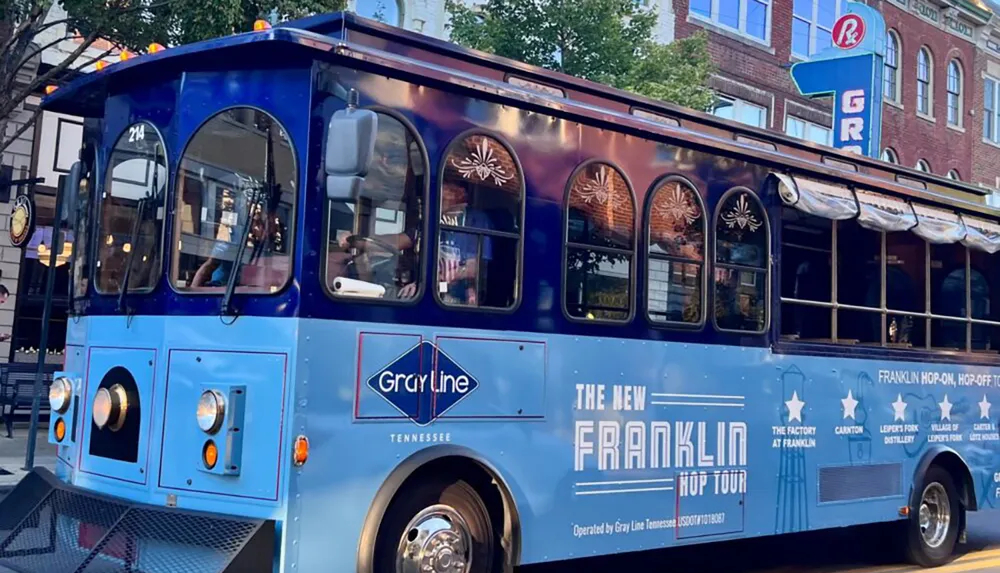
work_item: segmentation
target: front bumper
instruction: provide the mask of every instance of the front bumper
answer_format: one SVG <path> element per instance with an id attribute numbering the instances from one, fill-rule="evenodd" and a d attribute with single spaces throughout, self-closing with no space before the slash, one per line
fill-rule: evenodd
<path id="1" fill-rule="evenodd" d="M 69 486 L 44 469 L 36 469 L 25 477 L 0 503 L 0 573 L 98 573 L 108 572 L 149 573 L 272 573 L 275 545 L 275 521 L 205 513 L 140 504 Z"/>

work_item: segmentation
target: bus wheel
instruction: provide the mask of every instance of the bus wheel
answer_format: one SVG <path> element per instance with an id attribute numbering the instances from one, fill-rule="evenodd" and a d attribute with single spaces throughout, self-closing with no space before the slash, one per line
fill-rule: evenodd
<path id="1" fill-rule="evenodd" d="M 381 525 L 376 543 L 374 572 L 379 573 L 494 573 L 499 571 L 497 564 L 499 543 L 486 506 L 480 496 L 470 484 L 462 480 L 450 481 L 432 479 L 401 488 L 390 505 Z"/>
<path id="2" fill-rule="evenodd" d="M 926 473 L 921 486 L 921 497 L 907 524 L 907 551 L 910 561 L 923 567 L 937 567 L 950 561 L 957 541 L 961 510 L 958 493 L 950 474 L 939 466 L 932 466 Z"/>

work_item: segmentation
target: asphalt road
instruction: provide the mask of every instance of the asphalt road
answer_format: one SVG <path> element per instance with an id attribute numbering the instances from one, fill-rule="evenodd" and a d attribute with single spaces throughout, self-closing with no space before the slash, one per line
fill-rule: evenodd
<path id="1" fill-rule="evenodd" d="M 936 569 L 924 570 L 903 564 L 892 549 L 885 526 L 870 526 L 825 532 L 801 534 L 771 538 L 726 542 L 622 556 L 598 558 L 571 562 L 520 567 L 517 573 L 683 573 L 689 571 L 700 573 L 907 573 L 921 571 L 940 573 L 1000 572 L 1000 512 L 969 514 L 968 542 L 960 547 L 955 562 Z M 8 492 L 0 488 L 0 502 Z"/>

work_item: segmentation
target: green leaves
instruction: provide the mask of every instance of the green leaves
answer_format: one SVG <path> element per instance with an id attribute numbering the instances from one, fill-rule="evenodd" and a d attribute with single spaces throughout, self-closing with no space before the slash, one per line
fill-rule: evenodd
<path id="1" fill-rule="evenodd" d="M 705 86 L 713 70 L 707 48 L 707 38 L 703 33 L 664 46 L 652 39 L 657 20 L 654 9 L 641 8 L 635 0 L 489 0 L 473 9 L 459 2 L 447 0 L 446 7 L 452 16 L 450 27 L 452 41 L 470 47 L 586 79 L 608 84 L 658 99 L 704 110 L 713 100 L 712 92 Z"/>

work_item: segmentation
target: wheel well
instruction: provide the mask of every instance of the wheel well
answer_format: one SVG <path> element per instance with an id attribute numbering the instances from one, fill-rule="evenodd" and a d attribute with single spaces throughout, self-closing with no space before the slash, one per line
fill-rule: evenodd
<path id="1" fill-rule="evenodd" d="M 396 495 L 413 483 L 418 483 L 429 476 L 439 477 L 444 476 L 465 481 L 473 487 L 486 505 L 493 527 L 500 532 L 505 557 L 502 571 L 509 573 L 520 560 L 520 523 L 512 495 L 504 483 L 494 471 L 478 461 L 459 455 L 446 455 L 429 461 L 421 465 L 408 475 L 396 491 Z"/>
<path id="2" fill-rule="evenodd" d="M 976 511 L 978 508 L 975 489 L 973 479 L 967 466 L 964 462 L 956 453 L 949 451 L 938 453 L 931 461 L 927 467 L 937 466 L 949 473 L 955 481 L 955 485 L 959 492 L 960 500 L 966 510 L 972 511 Z"/>

